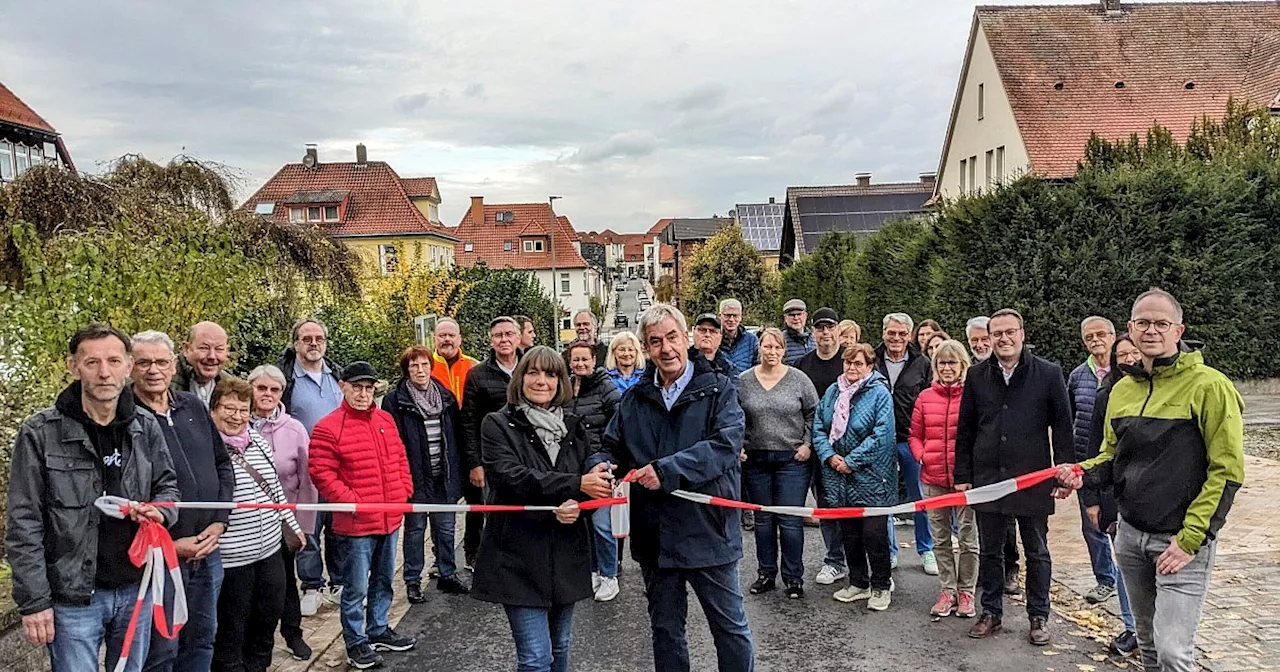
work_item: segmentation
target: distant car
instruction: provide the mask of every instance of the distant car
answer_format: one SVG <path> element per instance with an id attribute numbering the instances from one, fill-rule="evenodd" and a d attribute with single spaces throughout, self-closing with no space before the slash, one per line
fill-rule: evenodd
<path id="1" fill-rule="evenodd" d="M 614 318 L 613 325 L 616 328 L 625 328 L 629 326 L 629 322 L 627 316 L 621 313 L 617 313 Z"/>
<path id="2" fill-rule="evenodd" d="M 627 285 L 623 283 L 621 283 L 616 285 L 615 290 L 617 292 L 622 292 L 626 291 L 627 287 Z"/>

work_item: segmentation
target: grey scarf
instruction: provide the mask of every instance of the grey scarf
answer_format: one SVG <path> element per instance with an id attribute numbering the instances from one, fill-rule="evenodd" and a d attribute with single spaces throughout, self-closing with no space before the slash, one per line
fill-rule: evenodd
<path id="1" fill-rule="evenodd" d="M 518 408 L 522 410 L 534 429 L 548 455 L 553 466 L 560 450 L 560 442 L 567 434 L 562 408 L 547 409 L 530 404 L 522 396 Z"/>
<path id="2" fill-rule="evenodd" d="M 429 381 L 425 389 L 421 389 L 410 380 L 407 386 L 414 404 L 426 418 L 432 418 L 440 416 L 443 410 L 443 398 L 433 381 Z"/>

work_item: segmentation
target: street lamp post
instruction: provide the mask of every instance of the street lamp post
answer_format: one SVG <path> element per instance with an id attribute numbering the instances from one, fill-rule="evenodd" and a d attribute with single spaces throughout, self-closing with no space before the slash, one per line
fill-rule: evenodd
<path id="1" fill-rule="evenodd" d="M 561 351 L 561 344 L 559 322 L 559 305 L 558 292 L 559 280 L 556 270 L 555 251 L 555 232 L 558 226 L 557 218 L 554 209 L 554 201 L 563 198 L 558 196 L 549 196 L 548 201 L 550 217 L 549 234 L 549 245 L 551 269 L 551 279 L 552 299 L 557 311 L 554 327 L 554 342 L 557 352 Z"/>

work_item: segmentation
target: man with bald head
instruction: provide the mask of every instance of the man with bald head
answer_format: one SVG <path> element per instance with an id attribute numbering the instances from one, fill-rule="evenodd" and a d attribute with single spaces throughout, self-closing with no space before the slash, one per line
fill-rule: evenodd
<path id="1" fill-rule="evenodd" d="M 217 383 L 226 378 L 235 377 L 225 371 L 230 352 L 228 335 L 224 328 L 212 321 L 202 321 L 191 327 L 186 341 L 183 345 L 177 373 L 174 378 L 174 386 L 177 390 L 194 393 L 208 408 L 212 392 Z"/>

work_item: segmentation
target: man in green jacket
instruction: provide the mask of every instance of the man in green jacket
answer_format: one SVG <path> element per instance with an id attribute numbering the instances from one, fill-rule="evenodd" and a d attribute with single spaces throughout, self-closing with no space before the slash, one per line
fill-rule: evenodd
<path id="1" fill-rule="evenodd" d="M 1243 401 L 1227 377 L 1204 363 L 1201 354 L 1185 348 L 1182 307 L 1171 294 L 1155 288 L 1140 295 L 1133 305 L 1128 329 L 1142 355 L 1142 369 L 1133 371 L 1113 387 L 1107 408 L 1101 454 L 1076 466 L 1066 465 L 1059 472 L 1059 481 L 1067 487 L 1114 486 L 1120 515 L 1115 552 L 1129 592 L 1144 669 L 1177 672 L 1195 670 L 1194 641 L 1214 562 L 1217 536 L 1243 479 Z"/>

